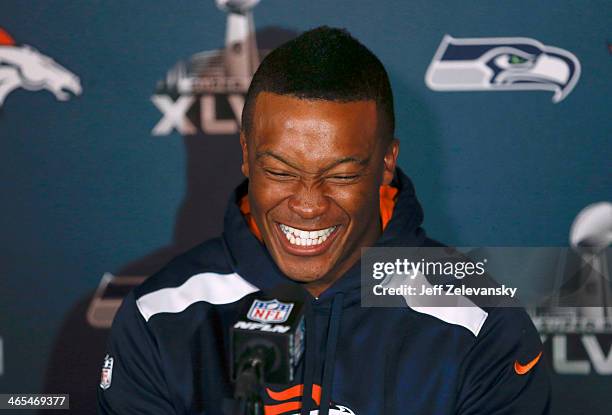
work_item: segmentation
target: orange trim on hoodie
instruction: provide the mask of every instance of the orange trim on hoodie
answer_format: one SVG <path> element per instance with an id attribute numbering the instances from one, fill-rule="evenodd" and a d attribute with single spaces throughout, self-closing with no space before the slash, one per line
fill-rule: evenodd
<path id="1" fill-rule="evenodd" d="M 396 202 L 398 191 L 398 189 L 389 185 L 384 185 L 379 188 L 380 202 L 380 214 L 383 231 L 387 226 L 392 217 Z M 245 219 L 251 231 L 261 243 L 263 240 L 261 233 L 251 213 L 248 195 L 244 195 L 239 202 L 239 208 Z"/>

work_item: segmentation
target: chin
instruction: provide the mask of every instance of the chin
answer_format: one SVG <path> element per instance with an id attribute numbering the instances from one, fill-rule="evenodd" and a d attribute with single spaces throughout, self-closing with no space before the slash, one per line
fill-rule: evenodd
<path id="1" fill-rule="evenodd" d="M 329 271 L 312 271 L 312 269 L 304 265 L 299 266 L 293 266 L 289 267 L 283 266 L 279 266 L 284 275 L 290 279 L 297 282 L 306 283 L 314 282 L 322 279 Z M 309 270 L 306 269 L 309 268 Z"/>

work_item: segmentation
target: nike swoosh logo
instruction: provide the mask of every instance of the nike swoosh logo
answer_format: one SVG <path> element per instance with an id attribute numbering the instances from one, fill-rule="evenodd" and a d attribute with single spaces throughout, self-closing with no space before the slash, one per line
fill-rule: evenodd
<path id="1" fill-rule="evenodd" d="M 537 364 L 540 359 L 542 355 L 541 351 L 534 359 L 524 365 L 520 364 L 517 359 L 514 364 L 514 368 L 515 372 L 519 375 L 523 375 L 527 373 Z"/>

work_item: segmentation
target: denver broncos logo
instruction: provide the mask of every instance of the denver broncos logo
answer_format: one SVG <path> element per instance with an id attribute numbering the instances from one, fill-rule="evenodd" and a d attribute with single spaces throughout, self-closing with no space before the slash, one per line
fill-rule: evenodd
<path id="1" fill-rule="evenodd" d="M 57 63 L 51 58 L 45 55 L 28 45 L 18 46 L 10 35 L 0 27 L 0 107 L 2 106 L 7 95 L 17 88 L 23 88 L 30 91 L 47 90 L 54 94 L 59 101 L 66 101 L 71 97 L 70 93 L 80 95 L 82 90 L 79 78 L 74 74 Z"/>
<path id="2" fill-rule="evenodd" d="M 265 415 L 298 415 L 301 408 L 301 399 L 303 395 L 303 384 L 299 384 L 281 391 L 274 391 L 268 388 L 265 388 L 269 398 L 277 403 L 273 403 L 264 406 Z M 331 403 L 329 413 L 331 415 L 356 415 L 349 407 Z M 321 395 L 321 386 L 314 384 L 312 388 L 312 400 L 318 405 L 320 405 Z M 310 411 L 310 415 L 318 415 L 319 411 L 316 409 Z"/>

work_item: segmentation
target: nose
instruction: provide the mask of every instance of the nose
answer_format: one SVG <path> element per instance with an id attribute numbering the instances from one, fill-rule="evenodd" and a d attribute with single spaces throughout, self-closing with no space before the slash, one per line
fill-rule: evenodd
<path id="1" fill-rule="evenodd" d="M 324 214 L 328 210 L 330 203 L 328 199 L 325 195 L 321 186 L 314 185 L 310 186 L 306 184 L 300 184 L 299 188 L 289 199 L 288 204 L 291 211 L 292 211 L 304 219 L 314 219 Z"/>

